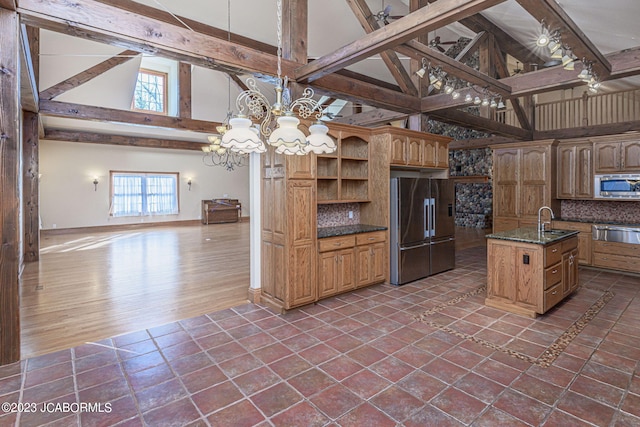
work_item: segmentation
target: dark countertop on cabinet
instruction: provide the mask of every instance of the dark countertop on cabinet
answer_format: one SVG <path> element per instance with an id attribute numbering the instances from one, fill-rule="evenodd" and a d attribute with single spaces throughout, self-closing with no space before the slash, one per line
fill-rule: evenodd
<path id="1" fill-rule="evenodd" d="M 522 227 L 524 228 L 513 229 L 486 235 L 486 238 L 514 241 L 533 244 L 546 245 L 551 244 L 569 237 L 579 235 L 578 231 L 555 229 L 544 232 L 539 232 L 536 227 Z"/>
<path id="2" fill-rule="evenodd" d="M 334 237 L 339 236 L 362 233 L 387 230 L 387 227 L 364 224 L 356 224 L 354 225 L 350 225 L 327 227 L 319 227 L 317 230 L 317 237 L 320 238 Z"/>

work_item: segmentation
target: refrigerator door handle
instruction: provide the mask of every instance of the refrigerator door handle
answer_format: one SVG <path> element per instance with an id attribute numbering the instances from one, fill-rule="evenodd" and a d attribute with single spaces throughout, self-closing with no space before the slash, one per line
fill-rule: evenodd
<path id="1" fill-rule="evenodd" d="M 424 199 L 423 211 L 424 229 L 424 239 L 426 239 L 430 237 L 430 232 L 429 225 L 431 222 L 430 216 L 431 214 L 431 207 L 430 209 L 431 201 L 433 199 Z"/>
<path id="2" fill-rule="evenodd" d="M 424 243 L 420 243 L 415 245 L 409 246 L 404 246 L 399 248 L 400 251 L 402 252 L 402 251 L 415 249 L 421 247 L 427 246 L 428 245 Z"/>
<path id="3" fill-rule="evenodd" d="M 430 220 L 431 228 L 431 237 L 435 237 L 436 233 L 436 201 L 432 197 L 431 202 L 431 216 Z"/>

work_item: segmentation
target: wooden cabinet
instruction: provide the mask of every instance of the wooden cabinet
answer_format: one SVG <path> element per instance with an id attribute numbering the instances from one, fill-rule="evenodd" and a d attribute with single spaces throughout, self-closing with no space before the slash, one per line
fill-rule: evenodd
<path id="1" fill-rule="evenodd" d="M 317 236 L 316 207 L 316 180 L 306 178 L 313 174 L 314 169 L 309 156 L 305 159 L 276 154 L 272 148 L 262 155 L 262 239 L 261 255 L 262 265 L 261 280 L 262 284 L 260 298 L 262 302 L 277 309 L 287 309 L 313 302 L 317 299 L 316 265 L 317 259 L 316 246 Z"/>
<path id="2" fill-rule="evenodd" d="M 585 142 L 579 143 L 572 142 L 568 143 L 561 143 L 557 148 L 557 199 L 593 199 L 593 147 L 591 142 Z"/>
<path id="3" fill-rule="evenodd" d="M 593 240 L 593 265 L 597 267 L 640 273 L 640 245 L 625 243 L 609 242 Z"/>
<path id="4" fill-rule="evenodd" d="M 594 152 L 595 173 L 606 173 L 635 172 L 640 171 L 640 140 L 620 141 L 624 136 L 616 136 L 617 140 L 613 140 L 609 137 L 596 141 L 593 146 Z"/>
<path id="5" fill-rule="evenodd" d="M 380 128 L 389 133 L 390 137 L 390 155 L 389 157 L 391 166 L 405 166 L 418 168 L 441 169 L 448 169 L 449 161 L 449 151 L 448 146 L 451 138 L 405 129 L 390 127 Z"/>
<path id="6" fill-rule="evenodd" d="M 354 289 L 356 284 L 355 277 L 356 268 L 354 248 L 355 246 L 355 235 L 348 235 L 321 239 L 318 242 L 319 261 L 318 282 L 318 298 L 324 298 L 335 294 Z"/>
<path id="7" fill-rule="evenodd" d="M 386 232 L 382 231 L 378 232 L 360 234 L 356 236 L 357 240 L 356 254 L 357 262 L 357 281 L 356 283 L 358 287 L 366 286 L 375 283 L 379 283 L 384 281 L 386 276 L 387 259 L 386 254 Z"/>
<path id="8" fill-rule="evenodd" d="M 343 130 L 338 132 L 338 152 L 328 155 L 317 155 L 317 171 L 318 203 L 369 202 L 369 149 L 368 136 L 362 133 L 355 133 Z"/>
<path id="9" fill-rule="evenodd" d="M 363 286 L 384 282 L 386 275 L 387 262 L 386 235 L 385 231 L 358 234 L 318 239 L 318 299 L 327 297 Z"/>
<path id="10" fill-rule="evenodd" d="M 555 146 L 558 141 L 549 140 L 526 143 L 493 145 L 493 212 L 494 232 L 527 226 L 537 223 L 537 213 L 540 207 L 548 206 L 559 214 L 559 202 L 555 197 L 555 188 L 552 183 L 555 182 Z"/>
<path id="11" fill-rule="evenodd" d="M 552 228 L 557 229 L 579 231 L 578 238 L 578 253 L 577 258 L 579 264 L 588 265 L 592 265 L 592 224 L 588 223 L 569 221 L 552 221 Z"/>
<path id="12" fill-rule="evenodd" d="M 577 263 L 578 243 L 577 237 L 573 236 L 563 240 L 545 245 L 498 239 L 488 239 L 487 247 L 488 275 L 486 305 L 530 317 L 534 317 L 547 311 L 576 289 L 578 285 Z"/>

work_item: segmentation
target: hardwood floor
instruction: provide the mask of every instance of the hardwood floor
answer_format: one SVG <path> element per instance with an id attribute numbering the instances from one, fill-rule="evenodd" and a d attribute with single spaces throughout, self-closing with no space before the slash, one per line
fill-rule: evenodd
<path id="1" fill-rule="evenodd" d="M 249 286 L 249 222 L 242 223 L 157 227 L 114 232 L 77 233 L 43 236 L 41 243 L 41 257 L 39 262 L 27 263 L 21 278 L 21 358 L 26 358 L 133 331 L 144 329 L 246 303 Z"/>
<path id="2" fill-rule="evenodd" d="M 144 329 L 246 303 L 249 284 L 249 222 L 243 223 L 156 227 L 113 232 L 102 231 L 93 233 L 81 232 L 56 235 L 44 235 L 41 241 L 41 257 L 39 262 L 27 263 L 21 279 L 21 355 L 23 359 L 134 331 Z M 485 244 L 484 234 L 488 231 L 457 227 L 456 232 L 456 246 L 458 250 Z"/>

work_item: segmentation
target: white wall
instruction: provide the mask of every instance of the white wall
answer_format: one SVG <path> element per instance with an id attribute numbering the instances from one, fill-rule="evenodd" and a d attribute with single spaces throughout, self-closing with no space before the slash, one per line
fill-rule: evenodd
<path id="1" fill-rule="evenodd" d="M 201 200 L 222 197 L 226 194 L 231 198 L 238 198 L 242 204 L 243 216 L 249 216 L 249 167 L 243 167 L 230 172 L 221 167 L 208 167 L 202 163 L 202 153 L 188 150 L 170 150 L 52 141 L 45 140 L 40 142 L 40 210 L 42 229 L 86 227 L 147 222 L 178 221 L 201 219 Z M 109 170 L 129 171 L 179 172 L 180 215 L 152 217 L 109 218 Z M 191 192 L 187 189 L 187 180 L 190 176 L 192 180 Z M 95 176 L 99 181 L 96 192 L 92 182 Z"/>

